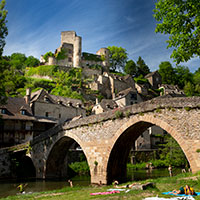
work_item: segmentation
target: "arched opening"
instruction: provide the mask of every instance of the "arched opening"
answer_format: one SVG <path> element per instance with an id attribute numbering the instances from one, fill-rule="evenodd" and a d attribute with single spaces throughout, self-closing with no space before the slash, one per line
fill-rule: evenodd
<path id="1" fill-rule="evenodd" d="M 36 176 L 36 170 L 31 159 L 31 158 L 26 155 L 26 151 L 18 151 L 20 152 L 13 153 L 11 156 L 11 160 L 12 166 L 11 164 L 12 170 L 13 176 L 14 176 L 19 180 L 29 179 L 37 177 Z"/>
<path id="2" fill-rule="evenodd" d="M 121 182 L 123 182 L 127 181 L 127 163 L 129 158 L 130 160 L 130 151 L 136 150 L 135 149 L 135 142 L 139 137 L 143 136 L 144 131 L 155 125 L 151 123 L 143 121 L 139 121 L 128 128 L 122 133 L 116 141 L 113 147 L 108 161 L 107 172 L 107 180 L 109 185 L 113 180 L 117 180 Z"/>
<path id="3" fill-rule="evenodd" d="M 78 173 L 75 171 L 68 166 L 72 163 L 81 161 L 85 159 L 87 163 L 86 158 L 81 147 L 80 146 L 75 140 L 69 137 L 65 136 L 58 141 L 56 142 L 48 156 L 48 158 L 46 164 L 46 178 L 49 179 L 65 179 L 70 178 L 76 175 Z"/>

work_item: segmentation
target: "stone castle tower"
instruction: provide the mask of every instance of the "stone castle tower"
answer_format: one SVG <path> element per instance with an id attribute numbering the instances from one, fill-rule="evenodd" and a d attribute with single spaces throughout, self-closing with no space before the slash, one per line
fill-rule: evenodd
<path id="1" fill-rule="evenodd" d="M 61 33 L 61 46 L 63 46 L 65 44 L 72 44 L 73 46 L 73 66 L 76 67 L 80 67 L 81 65 L 81 61 L 82 45 L 82 38 L 79 36 L 77 36 L 75 31 L 64 31 L 62 32 Z"/>
<path id="2" fill-rule="evenodd" d="M 75 31 L 65 31 L 61 32 L 61 43 L 60 47 L 55 50 L 54 56 L 49 56 L 47 61 L 44 59 L 43 54 L 40 59 L 41 63 L 43 63 L 47 65 L 56 65 L 70 67 L 88 67 L 96 65 L 98 65 L 102 66 L 104 72 L 105 71 L 109 71 L 109 50 L 106 48 L 102 48 L 95 53 L 97 54 L 86 53 L 85 51 L 85 58 L 84 55 L 84 51 L 82 54 L 82 39 L 79 35 L 78 37 Z M 57 58 L 58 54 L 61 54 L 61 57 Z"/>

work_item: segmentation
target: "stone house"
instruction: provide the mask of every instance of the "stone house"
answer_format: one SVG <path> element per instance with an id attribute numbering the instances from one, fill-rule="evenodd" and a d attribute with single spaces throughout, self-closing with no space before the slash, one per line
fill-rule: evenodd
<path id="1" fill-rule="evenodd" d="M 181 89 L 176 85 L 162 84 L 161 84 L 159 88 L 160 89 L 162 89 L 162 91 L 160 95 L 176 94 L 178 95 L 185 96 L 184 92 L 183 90 L 179 90 Z"/>
<path id="2" fill-rule="evenodd" d="M 153 71 L 155 72 L 152 72 L 146 75 L 145 78 L 148 79 L 149 82 L 153 89 L 158 89 L 159 85 L 162 84 L 162 78 L 158 71 Z"/>
<path id="3" fill-rule="evenodd" d="M 68 98 L 59 96 L 51 95 L 46 92 L 43 89 L 33 93 L 28 89 L 25 98 L 13 98 L 9 97 L 5 105 L 0 105 L 1 116 L 0 121 L 1 124 L 0 129 L 0 146 L 11 146 L 17 144 L 23 143 L 29 141 L 34 137 L 51 128 L 57 124 L 70 120 L 77 116 L 85 117 L 86 111 L 82 106 L 81 100 L 73 99 Z"/>
<path id="4" fill-rule="evenodd" d="M 126 89 L 131 88 L 134 90 L 135 90 L 135 83 L 131 76 L 129 75 L 121 77 L 107 72 L 105 72 L 101 75 L 98 75 L 94 81 L 89 86 L 91 90 L 97 90 L 101 92 L 107 99 L 114 99 L 117 93 Z"/>
<path id="5" fill-rule="evenodd" d="M 63 123 L 64 121 L 72 119 L 73 117 L 81 115 L 84 116 L 86 115 L 86 112 L 84 108 L 81 100 L 68 98 L 49 94 L 43 89 L 42 89 L 38 91 L 30 94 L 30 105 L 33 111 L 34 116 L 38 118 L 43 117 L 57 121 L 57 123 Z"/>
<path id="6" fill-rule="evenodd" d="M 135 151 L 148 151 L 153 149 L 157 149 L 158 148 L 158 144 L 163 142 L 163 137 L 162 137 L 165 133 L 165 131 L 159 127 L 157 126 L 153 126 L 151 127 L 150 127 L 139 136 L 135 142 L 135 148 L 134 146 Z"/>
<path id="7" fill-rule="evenodd" d="M 147 84 L 143 84 L 135 83 L 135 87 L 137 91 L 139 94 L 148 95 L 148 93 L 149 85 Z"/>
<path id="8" fill-rule="evenodd" d="M 33 127 L 36 120 L 29 105 L 26 102 L 24 98 L 14 98 L 8 97 L 7 102 L 5 105 L 0 105 L 0 147 L 12 146 L 12 145 L 26 142 L 32 139 L 33 135 Z"/>
<path id="9" fill-rule="evenodd" d="M 122 91 L 117 94 L 115 99 L 114 100 L 117 104 L 120 107 L 124 107 L 130 105 L 131 105 L 142 102 L 143 101 L 139 94 L 138 95 L 137 91 L 132 89 L 133 88 L 129 88 L 127 89 Z"/>
<path id="10" fill-rule="evenodd" d="M 112 110 L 119 108 L 118 107 L 117 103 L 113 100 L 111 99 L 102 99 L 102 100 L 99 104 L 98 101 L 96 105 L 94 105 L 94 106 L 92 110 L 92 111 L 94 114 L 98 114 L 104 112 Z"/>

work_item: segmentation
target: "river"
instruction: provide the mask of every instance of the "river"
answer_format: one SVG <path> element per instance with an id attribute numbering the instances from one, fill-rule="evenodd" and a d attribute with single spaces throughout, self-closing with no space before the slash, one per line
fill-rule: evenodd
<path id="1" fill-rule="evenodd" d="M 67 180 L 59 181 L 50 181 L 44 180 L 46 181 L 38 180 L 34 180 L 32 181 L 26 181 L 27 185 L 25 189 L 26 193 L 31 193 L 44 191 L 60 189 L 64 187 L 69 187 L 69 184 Z M 154 178 L 170 176 L 167 169 L 153 169 L 152 171 L 146 170 L 136 170 L 128 169 L 127 174 L 127 180 L 129 181 L 133 181 L 144 180 L 150 178 Z M 5 181 L 0 181 L 0 198 L 6 197 L 12 195 L 16 195 L 18 192 L 17 186 L 19 185 L 19 182 L 13 181 L 7 181 L 3 180 Z M 88 186 L 90 183 L 90 176 L 77 176 L 72 178 L 73 184 L 75 186 Z M 175 169 L 174 167 L 173 171 L 174 175 L 181 173 L 181 169 Z"/>

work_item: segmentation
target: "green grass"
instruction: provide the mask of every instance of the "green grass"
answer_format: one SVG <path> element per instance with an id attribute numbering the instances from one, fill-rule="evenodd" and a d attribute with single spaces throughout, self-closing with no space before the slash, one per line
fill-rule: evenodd
<path id="1" fill-rule="evenodd" d="M 103 192 L 110 188 L 113 188 L 113 186 L 91 186 L 85 187 L 75 186 L 74 188 L 66 187 L 62 189 L 58 190 L 51 191 L 31 194 L 29 195 L 27 194 L 23 195 L 11 196 L 6 198 L 2 198 L 1 200 L 6 199 L 4 200 L 25 199 L 32 200 L 34 199 L 45 200 L 49 199 L 54 200 L 74 200 L 101 199 L 106 199 L 104 200 L 111 199 L 115 199 L 120 200 L 124 199 L 133 200 L 141 200 L 145 198 L 146 197 L 150 197 L 154 196 L 165 197 L 165 198 L 170 197 L 174 197 L 172 196 L 163 195 L 162 192 L 171 191 L 169 190 L 178 189 L 187 184 L 194 188 L 195 190 L 199 192 L 200 190 L 200 177 L 196 180 L 191 179 L 192 174 L 188 173 L 186 174 L 180 174 L 174 177 L 170 177 L 160 178 L 152 180 L 151 179 L 143 181 L 137 183 L 154 182 L 155 184 L 155 188 L 150 188 L 146 190 L 140 191 L 142 190 L 131 190 L 127 193 L 123 192 L 121 192 L 118 194 L 101 195 L 91 196 L 90 193 Z M 198 196 L 194 198 L 197 200 L 200 200 L 200 196 Z"/>

